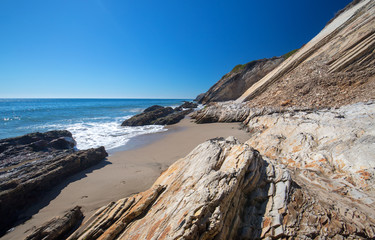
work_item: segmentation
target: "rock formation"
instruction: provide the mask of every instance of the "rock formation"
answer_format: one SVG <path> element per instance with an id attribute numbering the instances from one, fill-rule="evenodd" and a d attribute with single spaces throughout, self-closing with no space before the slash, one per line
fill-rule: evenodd
<path id="1" fill-rule="evenodd" d="M 67 239 L 230 239 L 375 239 L 375 112 L 374 63 L 375 2 L 370 0 L 354 1 L 328 24 L 318 36 L 248 89 L 236 102 L 211 103 L 192 115 L 198 123 L 217 122 L 240 122 L 250 133 L 250 139 L 242 144 L 232 137 L 225 139 L 212 139 L 196 147 L 190 154 L 171 165 L 157 180 L 149 190 L 108 204 L 100 209 Z M 159 111 L 158 106 L 144 112 Z"/>
<path id="2" fill-rule="evenodd" d="M 218 102 L 225 101 L 234 100 L 241 96 L 246 90 L 272 70 L 280 64 L 284 59 L 283 57 L 276 57 L 268 59 L 264 59 L 253 61 L 243 65 L 238 65 L 230 72 L 226 74 L 214 85 L 205 93 L 197 99 L 199 103 L 205 104 L 209 102 Z"/>
<path id="3" fill-rule="evenodd" d="M 201 144 L 187 156 L 175 163 L 163 173 L 149 190 L 112 203 L 98 210 L 96 214 L 71 235 L 68 239 L 191 239 L 239 239 L 266 236 L 277 236 L 281 234 L 281 220 L 285 210 L 292 182 L 288 171 L 282 166 L 274 165 L 270 161 L 262 159 L 258 152 L 245 144 L 241 144 L 233 138 L 226 139 L 214 139 Z M 263 216 L 272 220 L 267 227 L 267 231 L 262 231 Z M 273 197 L 276 193 L 280 193 L 277 197 Z"/>
<path id="4" fill-rule="evenodd" d="M 61 239 L 67 234 L 75 228 L 83 219 L 83 215 L 80 209 L 82 209 L 78 206 L 68 211 L 63 217 L 56 217 L 52 219 L 40 227 L 35 230 L 29 235 L 24 240 L 44 240 Z"/>
<path id="5" fill-rule="evenodd" d="M 96 164 L 104 159 L 108 155 L 103 147 L 79 151 L 74 150 L 74 141 L 70 132 L 66 131 L 50 131 L 52 132 L 30 134 L 19 137 L 0 140 L 0 149 L 1 147 L 0 159 L 0 233 L 4 233 L 17 219 L 20 213 L 37 201 L 42 193 L 50 189 L 72 174 L 76 173 Z"/>
<path id="6" fill-rule="evenodd" d="M 375 2 L 371 0 L 363 0 L 355 1 L 347 7 L 336 17 L 315 37 L 290 57 L 252 86 L 239 98 L 236 102 L 248 101 L 252 107 L 277 106 L 324 107 L 341 106 L 358 102 L 363 102 L 375 98 L 375 55 L 374 51 L 375 43 Z"/>
<path id="7" fill-rule="evenodd" d="M 122 126 L 132 126 L 155 125 L 171 125 L 177 123 L 193 110 L 193 109 L 197 107 L 196 103 L 189 102 L 185 102 L 178 107 L 174 109 L 170 107 L 164 107 L 156 105 L 150 107 L 146 109 L 141 113 L 134 116 L 129 119 L 125 120 L 122 124 Z"/>
<path id="8" fill-rule="evenodd" d="M 241 122 L 245 120 L 248 116 L 250 112 L 250 109 L 247 104 L 243 103 L 225 102 L 221 103 L 212 103 L 197 111 L 196 111 L 190 115 L 195 121 L 197 123 L 203 123 L 224 122 Z"/>
<path id="9" fill-rule="evenodd" d="M 184 158 L 171 165 L 157 180 L 148 191 L 111 203 L 98 211 L 67 239 L 249 239 L 375 239 L 375 190 L 374 186 L 375 146 L 375 102 L 353 104 L 337 109 L 305 110 L 300 109 L 262 110 L 250 111 L 243 123 L 252 135 L 243 145 L 233 138 L 210 140 L 200 145 Z"/>

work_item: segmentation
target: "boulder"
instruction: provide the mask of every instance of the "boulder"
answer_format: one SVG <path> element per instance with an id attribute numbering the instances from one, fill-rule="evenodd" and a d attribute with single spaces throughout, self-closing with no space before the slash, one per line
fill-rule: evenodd
<path id="1" fill-rule="evenodd" d="M 146 109 L 141 113 L 134 116 L 129 119 L 125 120 L 122 124 L 122 126 L 132 126 L 155 125 L 169 125 L 177 123 L 182 119 L 188 114 L 193 111 L 192 109 L 198 106 L 196 103 L 188 102 L 185 101 L 182 105 L 174 109 L 170 107 L 163 107 L 158 105 L 154 105 Z M 183 110 L 187 108 L 189 110 Z"/>
<path id="2" fill-rule="evenodd" d="M 150 112 L 156 110 L 164 109 L 165 108 L 159 105 L 154 105 L 152 106 L 147 108 L 142 112 L 146 113 L 144 112 Z"/>

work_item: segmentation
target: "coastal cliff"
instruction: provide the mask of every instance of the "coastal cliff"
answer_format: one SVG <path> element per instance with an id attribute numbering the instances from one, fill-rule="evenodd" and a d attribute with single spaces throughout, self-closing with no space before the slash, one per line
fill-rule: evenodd
<path id="1" fill-rule="evenodd" d="M 226 74 L 205 93 L 200 96 L 197 100 L 200 103 L 206 104 L 210 102 L 220 102 L 225 101 L 234 100 L 241 96 L 246 90 L 272 70 L 280 64 L 286 57 L 273 57 L 275 58 L 256 60 L 248 63 L 235 66 L 232 71 Z"/>
<path id="2" fill-rule="evenodd" d="M 375 43 L 375 1 L 363 0 L 350 5 L 336 17 L 316 36 L 290 57 L 248 89 L 242 96 L 238 98 L 237 102 L 247 101 L 252 107 L 277 106 L 324 107 L 341 106 L 353 103 L 366 101 L 375 98 L 375 55 L 374 51 Z"/>

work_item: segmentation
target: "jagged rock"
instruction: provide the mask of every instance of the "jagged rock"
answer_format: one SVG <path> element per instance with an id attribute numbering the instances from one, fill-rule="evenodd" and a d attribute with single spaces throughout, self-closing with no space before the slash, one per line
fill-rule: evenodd
<path id="1" fill-rule="evenodd" d="M 152 106 L 148 108 L 143 112 L 128 119 L 123 122 L 121 126 L 132 126 L 155 125 L 169 125 L 177 123 L 193 110 L 192 109 L 198 106 L 196 103 L 188 102 L 185 101 L 182 105 L 173 109 L 170 107 L 164 107 L 156 105 Z M 183 110 L 187 108 L 189 110 Z"/>
<path id="2" fill-rule="evenodd" d="M 70 132 L 65 130 L 61 130 L 59 131 L 51 131 L 43 133 L 33 133 L 18 137 L 13 138 L 1 139 L 0 142 L 0 168 L 11 167 L 9 166 L 15 165 L 38 158 L 55 157 L 68 154 L 74 152 L 75 142 Z M 67 149 L 64 151 L 59 151 L 62 149 Z"/>
<path id="3" fill-rule="evenodd" d="M 201 103 L 206 104 L 210 102 L 220 102 L 224 101 L 235 100 L 243 94 L 246 90 L 272 70 L 280 64 L 285 59 L 282 57 L 274 57 L 269 59 L 264 59 L 253 61 L 243 65 L 239 65 L 235 67 L 232 71 L 226 74 L 203 95 L 199 97 L 198 102 Z"/>
<path id="4" fill-rule="evenodd" d="M 225 139 L 212 139 L 200 145 L 187 156 L 173 164 L 162 174 L 148 191 L 112 203 L 102 208 L 67 239 L 249 239 L 375 239 L 375 191 L 374 187 L 375 145 L 375 102 L 368 102 L 335 109 L 312 110 L 294 109 L 251 109 L 244 123 L 252 135 L 246 143 L 242 144 L 232 137 Z"/>
<path id="5" fill-rule="evenodd" d="M 142 193 L 114 202 L 100 209 L 73 234 L 68 239 L 197 239 L 249 239 L 264 236 L 284 235 L 280 228 L 282 216 L 286 210 L 291 183 L 291 178 L 285 167 L 274 165 L 270 162 L 262 159 L 258 152 L 231 137 L 226 139 L 216 139 L 210 140 L 200 145 L 187 156 L 173 164 L 161 175 L 150 189 Z M 267 230 L 262 234 L 262 223 L 265 218 L 273 220 L 267 223 Z M 274 185 L 274 193 L 268 194 L 269 185 Z M 278 196 L 273 196 L 278 193 L 285 193 Z"/>
<path id="6" fill-rule="evenodd" d="M 63 239 L 65 234 L 67 234 L 82 221 L 83 215 L 81 211 L 79 205 L 68 211 L 63 217 L 56 217 L 52 219 L 46 223 L 42 226 L 38 228 L 25 238 L 25 240 L 46 240 Z"/>
<path id="7" fill-rule="evenodd" d="M 375 201 L 375 158 L 375 124 L 373 120 L 375 116 L 375 102 L 371 101 L 366 103 L 359 103 L 334 109 L 283 108 L 251 108 L 245 105 L 242 109 L 232 103 L 232 109 L 238 109 L 231 112 L 230 102 L 226 103 L 214 104 L 195 113 L 198 117 L 197 120 L 213 119 L 224 122 L 237 121 L 239 113 L 244 120 L 243 124 L 251 134 L 251 138 L 245 143 L 258 150 L 265 158 L 285 165 L 291 174 L 293 181 L 292 187 L 288 197 L 290 201 L 287 206 L 287 210 L 281 219 L 266 218 L 267 222 L 282 223 L 281 227 L 271 231 L 264 228 L 262 231 L 273 232 L 275 238 L 283 229 L 281 236 L 301 239 L 328 238 L 345 239 L 343 238 L 362 239 L 374 238 L 375 216 L 375 209 L 372 205 Z M 270 185 L 269 195 L 275 193 L 274 198 L 284 198 L 285 193 L 274 190 L 275 185 Z M 248 114 L 243 114 L 245 108 Z"/>
<path id="8" fill-rule="evenodd" d="M 71 133 L 67 131 L 53 131 L 45 133 L 36 133 L 30 134 L 20 137 L 0 140 L 3 150 L 0 156 L 0 234 L 7 230 L 17 219 L 21 212 L 38 200 L 43 193 L 59 183 L 65 178 L 96 164 L 104 159 L 108 155 L 103 147 L 79 151 L 75 151 L 73 148 L 75 142 L 71 137 Z"/>

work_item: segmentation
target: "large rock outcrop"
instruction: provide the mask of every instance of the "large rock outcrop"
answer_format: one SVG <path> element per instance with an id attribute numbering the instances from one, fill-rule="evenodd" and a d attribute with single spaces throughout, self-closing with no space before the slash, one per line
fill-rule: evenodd
<path id="1" fill-rule="evenodd" d="M 288 171 L 283 166 L 273 165 L 273 163 L 263 159 L 254 149 L 245 144 L 241 144 L 233 138 L 226 139 L 213 139 L 200 145 L 184 158 L 176 162 L 163 173 L 149 190 L 112 203 L 98 210 L 96 214 L 67 239 L 242 239 L 266 236 L 279 236 L 282 232 L 281 220 L 285 210 L 292 182 Z M 267 223 L 267 229 L 263 231 L 262 223 L 265 218 L 273 220 Z"/>
<path id="2" fill-rule="evenodd" d="M 290 57 L 248 89 L 237 101 L 249 101 L 252 107 L 276 106 L 287 105 L 291 106 L 320 107 L 341 106 L 358 102 L 363 102 L 375 98 L 375 55 L 374 51 L 375 43 L 375 2 L 371 0 L 355 1 L 347 7 L 336 17 L 315 37 Z"/>
<path id="3" fill-rule="evenodd" d="M 374 187 L 375 175 L 375 124 L 373 120 L 375 116 L 375 102 L 368 102 L 335 109 L 311 110 L 268 110 L 251 111 L 243 123 L 251 133 L 251 138 L 243 144 L 232 138 L 210 140 L 200 145 L 187 156 L 170 166 L 157 180 L 149 190 L 110 204 L 102 208 L 67 239 L 371 239 L 375 238 L 375 191 Z"/>
<path id="4" fill-rule="evenodd" d="M 220 102 L 225 101 L 234 100 L 241 96 L 245 91 L 255 83 L 262 78 L 280 64 L 284 59 L 284 57 L 273 57 L 275 58 L 256 60 L 242 65 L 238 65 L 230 72 L 226 74 L 215 84 L 205 93 L 196 100 L 201 103 L 205 104 L 209 102 Z"/>
<path id="5" fill-rule="evenodd" d="M 70 132 L 66 131 L 51 131 L 44 133 L 33 133 L 19 137 L 0 140 L 0 146 L 1 150 L 0 157 L 0 233 L 4 233 L 17 219 L 20 213 L 37 201 L 43 193 L 59 183 L 67 177 L 73 174 L 81 171 L 102 161 L 108 155 L 103 147 L 79 151 L 74 150 L 74 141 Z"/>
<path id="6" fill-rule="evenodd" d="M 338 108 L 316 110 L 296 107 L 284 108 L 277 107 L 271 108 L 251 108 L 244 103 L 243 107 L 239 108 L 237 103 L 217 103 L 195 113 L 198 122 L 207 122 L 213 120 L 227 122 L 242 120 L 242 124 L 251 134 L 251 138 L 245 143 L 258 150 L 263 157 L 284 165 L 290 172 L 294 183 L 297 187 L 291 189 L 288 206 L 283 219 L 283 235 L 296 237 L 304 239 L 325 238 L 374 238 L 375 209 L 373 205 L 375 200 L 375 157 L 375 124 L 373 120 L 375 116 L 375 102 L 371 101 L 366 103 L 359 103 Z"/>

